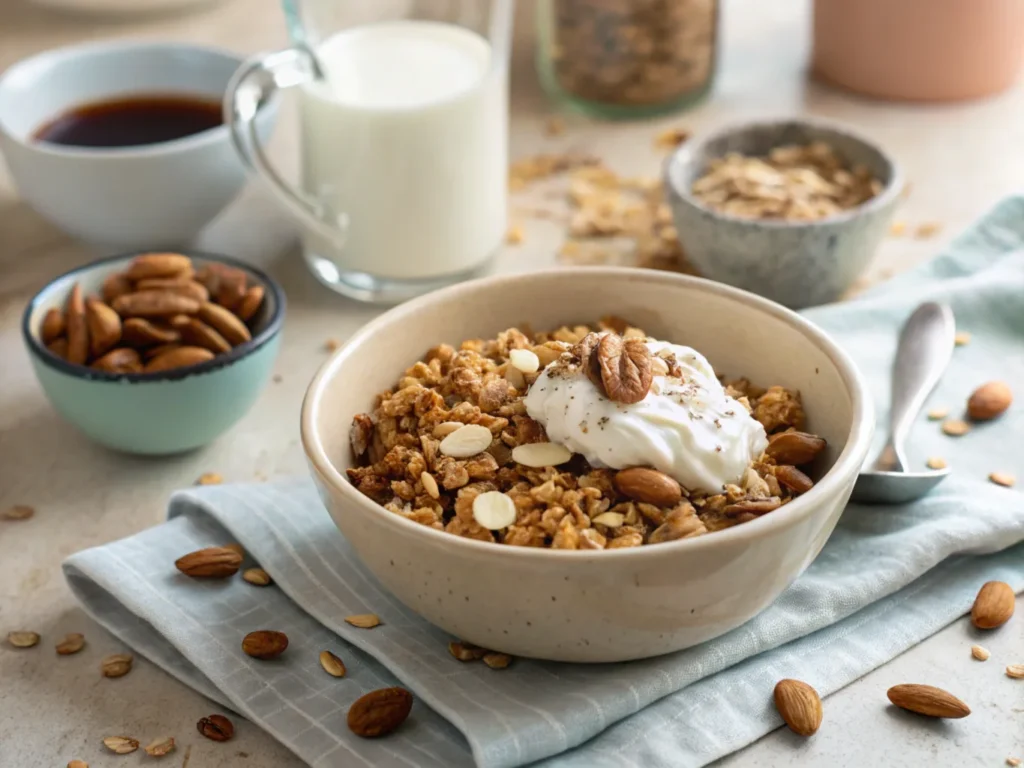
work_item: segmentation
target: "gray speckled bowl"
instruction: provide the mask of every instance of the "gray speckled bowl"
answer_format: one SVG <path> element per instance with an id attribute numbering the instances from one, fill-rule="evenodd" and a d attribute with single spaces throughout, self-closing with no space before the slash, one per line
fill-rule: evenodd
<path id="1" fill-rule="evenodd" d="M 704 137 L 695 137 L 681 146 L 666 162 L 665 184 L 681 244 L 689 261 L 705 277 L 756 293 L 792 308 L 801 308 L 838 300 L 868 265 L 886 232 L 904 182 L 899 166 L 878 146 L 838 125 L 790 119 L 731 126 Z M 880 195 L 855 208 L 829 218 L 806 222 L 745 219 L 711 210 L 696 200 L 690 191 L 694 181 L 704 172 L 709 161 L 730 152 L 762 156 L 775 146 L 808 143 L 821 140 L 831 145 L 850 165 L 863 164 L 885 185 Z"/>

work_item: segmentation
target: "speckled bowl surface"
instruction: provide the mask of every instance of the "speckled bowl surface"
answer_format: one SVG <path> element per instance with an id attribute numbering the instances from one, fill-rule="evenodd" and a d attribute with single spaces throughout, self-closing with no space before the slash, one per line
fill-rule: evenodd
<path id="1" fill-rule="evenodd" d="M 704 277 L 747 290 L 796 309 L 837 301 L 867 267 L 886 233 L 905 181 L 898 166 L 880 147 L 846 128 L 828 123 L 799 120 L 779 120 L 730 126 L 704 137 L 696 136 L 682 145 L 666 162 L 665 186 L 681 244 L 688 259 Z M 707 169 L 709 161 L 731 152 L 764 157 L 773 147 L 790 144 L 806 144 L 817 141 L 828 142 L 849 165 L 865 165 L 884 186 L 882 193 L 858 207 L 818 221 L 802 222 L 745 219 L 712 210 L 696 200 L 691 191 L 692 185 Z"/>
<path id="2" fill-rule="evenodd" d="M 161 455 L 179 453 L 207 444 L 229 428 L 248 412 L 269 380 L 278 349 L 285 310 L 284 292 L 272 278 L 250 264 L 220 255 L 181 251 L 190 256 L 197 267 L 207 262 L 225 263 L 245 270 L 251 283 L 265 287 L 264 302 L 251 324 L 253 339 L 203 364 L 155 373 L 113 374 L 70 363 L 50 353 L 40 341 L 41 320 L 51 307 L 62 308 L 73 285 L 80 282 L 84 294 L 98 293 L 106 275 L 124 270 L 137 253 L 114 256 L 94 262 L 56 277 L 27 304 L 22 321 L 23 339 L 38 381 L 57 411 L 93 440 L 112 449 L 138 454 Z"/>
<path id="3" fill-rule="evenodd" d="M 874 417 L 865 385 L 851 361 L 822 331 L 790 311 L 758 297 L 711 281 L 649 270 L 583 267 L 482 279 L 438 291 L 395 308 L 361 329 L 324 364 L 308 389 L 301 415 L 301 434 L 311 471 L 328 511 L 370 571 L 402 602 L 456 638 L 520 656 L 575 662 L 612 662 L 653 656 L 699 644 L 739 626 L 770 604 L 815 558 L 838 521 L 869 446 Z M 393 387 L 403 371 L 435 344 L 484 337 L 526 322 L 538 329 L 592 321 L 604 314 L 621 315 L 658 338 L 690 345 L 706 355 L 718 372 L 801 390 L 811 429 L 829 440 L 816 488 L 780 509 L 753 522 L 697 538 L 629 549 L 573 551 L 513 547 L 462 538 L 409 521 L 384 509 L 357 491 L 344 474 L 352 462 L 348 430 L 355 414 L 371 410 L 377 393 Z"/>

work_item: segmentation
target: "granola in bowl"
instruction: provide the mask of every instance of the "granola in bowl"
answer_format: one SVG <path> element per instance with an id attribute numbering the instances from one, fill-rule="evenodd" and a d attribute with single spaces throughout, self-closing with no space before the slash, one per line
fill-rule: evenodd
<path id="1" fill-rule="evenodd" d="M 764 390 L 744 379 L 723 383 L 696 350 L 656 340 L 618 318 L 605 318 L 594 326 L 576 326 L 538 333 L 511 328 L 488 340 L 467 340 L 458 349 L 442 343 L 405 371 L 395 387 L 378 395 L 373 411 L 354 416 L 350 441 L 357 465 L 346 470 L 356 489 L 394 514 L 455 535 L 508 545 L 568 549 L 615 549 L 660 543 L 712 533 L 768 515 L 813 486 L 813 480 L 799 468 L 812 462 L 825 447 L 824 439 L 803 431 L 805 416 L 799 393 L 775 385 Z"/>

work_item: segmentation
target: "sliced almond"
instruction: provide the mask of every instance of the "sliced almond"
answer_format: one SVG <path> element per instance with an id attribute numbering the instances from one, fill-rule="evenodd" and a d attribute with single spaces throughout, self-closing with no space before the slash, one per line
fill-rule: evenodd
<path id="1" fill-rule="evenodd" d="M 1005 673 L 1008 677 L 1016 679 L 1024 679 L 1024 664 L 1014 664 L 1006 666 Z"/>
<path id="2" fill-rule="evenodd" d="M 570 450 L 559 444 L 547 442 L 548 443 L 529 443 L 517 446 L 512 451 L 512 457 L 515 462 L 531 468 L 541 468 L 560 465 L 566 463 L 572 458 L 573 454 Z"/>
<path id="3" fill-rule="evenodd" d="M 338 678 L 344 677 L 346 673 L 346 669 L 344 664 L 339 657 L 327 650 L 320 651 L 319 658 L 320 664 L 325 671 L 332 676 Z"/>
<path id="4" fill-rule="evenodd" d="M 927 459 L 926 464 L 929 468 L 935 470 L 939 470 L 943 469 L 947 467 L 947 462 L 943 458 L 939 457 L 931 457 Z"/>
<path id="5" fill-rule="evenodd" d="M 985 661 L 989 659 L 991 655 L 987 649 L 979 645 L 973 645 L 971 648 L 972 657 L 980 661 Z"/>
<path id="6" fill-rule="evenodd" d="M 437 439 L 442 439 L 446 437 L 464 426 L 463 422 L 447 421 L 436 425 L 432 431 L 432 435 Z"/>
<path id="7" fill-rule="evenodd" d="M 146 753 L 153 757 L 161 757 L 166 755 L 175 750 L 175 740 L 171 737 L 164 737 L 155 740 L 144 748 Z"/>
<path id="8" fill-rule="evenodd" d="M 242 321 L 227 308 L 210 302 L 204 302 L 199 309 L 199 318 L 218 332 L 234 347 L 251 340 L 251 333 Z"/>
<path id="9" fill-rule="evenodd" d="M 356 627 L 366 629 L 374 628 L 382 623 L 376 614 L 361 614 L 359 615 L 353 615 L 345 617 L 344 621 L 349 624 Z"/>
<path id="10" fill-rule="evenodd" d="M 440 496 L 440 489 L 434 477 L 427 471 L 422 472 L 420 477 L 421 483 L 424 489 L 429 496 L 434 499 L 438 499 Z"/>
<path id="11" fill-rule="evenodd" d="M 499 530 L 507 527 L 515 522 L 517 515 L 517 511 L 514 503 L 510 497 L 503 493 L 496 491 L 488 491 L 477 496 L 473 499 L 472 510 L 474 520 L 483 527 L 490 530 Z"/>
<path id="12" fill-rule="evenodd" d="M 540 367 L 540 359 L 534 352 L 528 349 L 514 349 L 509 352 L 509 361 L 515 368 L 524 373 L 533 373 L 538 371 Z"/>
<path id="13" fill-rule="evenodd" d="M 110 736 L 103 739 L 104 746 L 110 751 L 120 755 L 132 753 L 139 748 L 139 743 L 137 740 L 123 736 Z"/>
<path id="14" fill-rule="evenodd" d="M 37 645 L 40 640 L 40 634 L 30 631 L 10 631 L 7 636 L 8 643 L 12 646 L 18 648 L 29 648 Z"/>
<path id="15" fill-rule="evenodd" d="M 68 633 L 63 640 L 56 644 L 56 652 L 60 655 L 71 655 L 80 652 L 85 644 L 85 639 L 83 634 L 79 633 Z"/>
<path id="16" fill-rule="evenodd" d="M 1011 474 L 1003 472 L 992 472 L 988 477 L 991 482 L 1004 487 L 1013 487 L 1016 482 L 1015 476 Z"/>
<path id="17" fill-rule="evenodd" d="M 608 511 L 598 515 L 591 520 L 592 524 L 605 526 L 609 528 L 617 528 L 623 526 L 626 517 L 621 513 Z"/>
<path id="18" fill-rule="evenodd" d="M 892 704 L 903 709 L 923 715 L 938 718 L 962 718 L 970 715 L 970 708 L 962 701 L 948 692 L 932 686 L 916 684 L 895 685 L 887 691 L 887 695 Z"/>
<path id="19" fill-rule="evenodd" d="M 41 326 L 40 336 L 44 344 L 48 344 L 60 337 L 65 333 L 65 318 L 63 312 L 56 308 L 50 308 L 44 316 Z"/>
<path id="20" fill-rule="evenodd" d="M 941 428 L 944 434 L 951 436 L 962 436 L 966 434 L 970 431 L 970 425 L 966 422 L 962 420 L 948 420 L 943 423 Z"/>
<path id="21" fill-rule="evenodd" d="M 945 419 L 948 415 L 950 409 L 943 407 L 937 407 L 928 411 L 927 418 L 934 421 Z"/>
<path id="22" fill-rule="evenodd" d="M 442 454 L 455 458 L 468 458 L 484 451 L 489 447 L 492 441 L 492 434 L 488 428 L 475 424 L 467 424 L 460 427 L 446 436 L 441 442 L 439 448 Z"/>
<path id="23" fill-rule="evenodd" d="M 251 568 L 245 570 L 242 575 L 243 580 L 256 586 L 267 586 L 271 584 L 272 580 L 269 574 L 261 568 Z"/>

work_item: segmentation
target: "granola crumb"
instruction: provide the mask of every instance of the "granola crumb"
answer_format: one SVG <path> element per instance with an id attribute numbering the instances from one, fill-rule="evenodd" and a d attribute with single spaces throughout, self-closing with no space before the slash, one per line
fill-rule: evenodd
<path id="1" fill-rule="evenodd" d="M 967 434 L 970 430 L 970 425 L 962 420 L 948 420 L 942 423 L 942 430 L 946 435 L 955 437 Z"/>
<path id="2" fill-rule="evenodd" d="M 974 659 L 981 661 L 987 661 L 991 655 L 987 649 L 979 645 L 973 645 L 971 648 L 971 654 Z"/>
<path id="3" fill-rule="evenodd" d="M 521 224 L 515 224 L 510 226 L 506 234 L 506 243 L 512 245 L 517 245 L 522 243 L 525 238 L 525 233 Z"/>
<path id="4" fill-rule="evenodd" d="M 937 407 L 927 411 L 927 418 L 930 420 L 940 420 L 945 419 L 948 415 L 950 409 L 943 407 Z"/>
<path id="5" fill-rule="evenodd" d="M 545 121 L 544 130 L 545 134 L 549 137 L 556 137 L 562 135 L 566 129 L 565 119 L 560 116 L 551 116 Z"/>
<path id="6" fill-rule="evenodd" d="M 926 464 L 930 469 L 937 470 L 945 469 L 948 466 L 946 461 L 940 457 L 931 457 L 927 459 Z"/>
<path id="7" fill-rule="evenodd" d="M 905 221 L 896 221 L 891 224 L 889 231 L 889 235 L 896 238 L 901 237 L 905 234 L 907 225 Z"/>
<path id="8" fill-rule="evenodd" d="M 965 346 L 970 343 L 972 338 L 971 333 L 965 331 L 961 331 L 956 333 L 955 338 L 955 346 Z"/>
<path id="9" fill-rule="evenodd" d="M 936 235 L 941 231 L 942 227 L 941 223 L 937 222 L 926 222 L 917 226 L 914 235 L 916 239 L 928 239 Z"/>
<path id="10" fill-rule="evenodd" d="M 329 352 L 333 352 L 340 348 L 342 344 L 340 340 L 334 338 L 330 338 L 324 342 L 324 347 L 325 351 Z"/>
<path id="11" fill-rule="evenodd" d="M 1002 472 L 994 472 L 988 475 L 988 479 L 993 483 L 1005 487 L 1012 487 L 1015 485 L 1016 481 L 1015 477 L 1011 474 Z"/>

